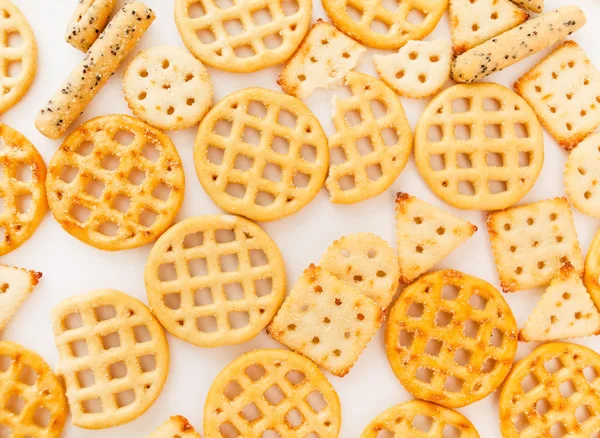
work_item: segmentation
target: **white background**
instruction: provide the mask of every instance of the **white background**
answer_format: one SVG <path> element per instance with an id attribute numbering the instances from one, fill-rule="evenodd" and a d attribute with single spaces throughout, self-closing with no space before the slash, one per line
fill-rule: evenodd
<path id="1" fill-rule="evenodd" d="M 106 253 L 86 245 L 67 234 L 48 213 L 35 235 L 19 249 L 1 258 L 0 263 L 25 267 L 43 272 L 40 284 L 2 334 L 2 338 L 18 342 L 40 353 L 54 369 L 58 360 L 51 329 L 50 309 L 65 298 L 100 288 L 116 288 L 147 302 L 142 271 L 152 245 L 128 251 Z M 377 233 L 395 246 L 394 217 L 394 194 L 401 189 L 472 221 L 480 229 L 468 242 L 439 264 L 438 268 L 453 268 L 480 277 L 499 287 L 484 222 L 485 214 L 477 211 L 458 211 L 438 200 L 421 179 L 412 159 L 389 190 L 375 198 L 350 206 L 332 205 L 324 188 L 312 203 L 295 215 L 263 226 L 280 247 L 286 263 L 288 282 L 291 287 L 308 264 L 319 260 L 326 247 L 335 239 L 350 233 L 365 231 Z M 279 346 L 263 332 L 253 340 L 238 346 L 207 349 L 195 347 L 169 335 L 172 359 L 168 380 L 160 397 L 144 415 L 127 425 L 102 431 L 89 431 L 67 425 L 63 437 L 145 437 L 171 415 L 182 414 L 201 432 L 204 402 L 211 383 L 219 371 L 240 354 L 258 348 Z M 32 24 L 39 47 L 39 67 L 35 82 L 23 101 L 0 117 L 0 121 L 24 133 L 37 148 L 48 163 L 61 142 L 47 139 L 37 132 L 33 123 L 35 115 L 84 55 L 63 41 L 66 24 L 75 7 L 76 0 L 14 0 Z M 341 438 L 358 437 L 363 429 L 377 414 L 391 406 L 412 398 L 396 379 L 385 357 L 382 328 L 366 349 L 350 373 L 342 379 L 326 374 L 340 395 L 343 410 Z M 185 202 L 175 221 L 191 216 L 220 213 L 195 177 L 192 152 L 196 129 L 169 132 L 184 163 L 186 178 Z M 562 176 L 566 153 L 544 132 L 546 158 L 542 172 L 535 186 L 520 203 L 527 203 L 564 194 Z M 156 11 L 157 18 L 134 52 L 159 44 L 183 45 L 173 20 L 173 0 L 145 0 Z M 275 81 L 281 67 L 277 66 L 253 74 L 237 75 L 209 69 L 215 87 L 215 102 L 232 92 L 250 86 L 260 86 L 280 91 Z M 72 128 L 95 116 L 113 113 L 130 114 L 121 91 L 122 67 L 108 83 Z M 599 32 L 600 4 L 597 0 L 574 0 L 587 14 L 588 24 L 572 36 L 586 51 L 596 65 L 600 66 Z M 483 438 L 499 438 L 498 415 L 498 392 L 479 402 L 460 410 L 474 423 Z M 514 293 L 506 296 L 521 326 L 541 293 L 541 289 Z M 331 91 L 320 91 L 306 100 L 330 135 L 333 129 L 330 114 Z M 548 49 L 486 79 L 510 86 L 523 73 L 546 54 Z M 573 211 L 582 250 L 586 252 L 599 221 Z M 412 127 L 418 119 L 428 100 L 401 99 Z M 450 38 L 447 12 L 435 30 L 427 39 Z M 374 75 L 370 55 L 379 51 L 370 50 L 358 69 Z M 576 341 L 600 351 L 600 340 L 588 338 Z M 546 11 L 570 2 L 562 0 L 546 0 Z M 325 16 L 320 1 L 314 3 L 313 19 Z M 519 344 L 518 359 L 537 345 Z"/>

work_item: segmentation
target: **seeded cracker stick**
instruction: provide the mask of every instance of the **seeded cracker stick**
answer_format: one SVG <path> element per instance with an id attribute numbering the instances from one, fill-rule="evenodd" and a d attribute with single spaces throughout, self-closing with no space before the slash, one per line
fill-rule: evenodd
<path id="1" fill-rule="evenodd" d="M 97 40 L 89 49 L 80 65 L 73 70 L 59 90 L 54 94 L 49 102 L 40 111 L 35 121 L 36 128 L 44 135 L 52 139 L 57 139 L 62 136 L 73 122 L 84 110 L 88 104 L 112 75 L 135 46 L 155 18 L 153 11 L 140 2 L 134 1 L 128 3 L 117 13 Z"/>
<path id="2" fill-rule="evenodd" d="M 65 40 L 74 47 L 84 52 L 86 52 L 97 39 L 100 33 L 104 30 L 110 14 L 115 4 L 115 0 L 79 0 L 76 8 L 68 24 L 65 36 Z"/>
<path id="3" fill-rule="evenodd" d="M 551 45 L 582 27 L 586 22 L 586 16 L 578 6 L 565 6 L 539 16 L 524 23 L 491 39 L 486 42 L 467 51 L 455 59 L 452 69 L 453 79 L 458 82 L 471 82 L 503 69 Z"/>

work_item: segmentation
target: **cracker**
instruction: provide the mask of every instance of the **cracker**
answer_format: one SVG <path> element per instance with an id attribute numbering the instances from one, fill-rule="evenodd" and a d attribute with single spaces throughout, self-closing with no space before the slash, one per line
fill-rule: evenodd
<path id="1" fill-rule="evenodd" d="M 494 83 L 480 83 L 471 85 L 459 84 L 446 89 L 431 100 L 416 125 L 414 143 L 416 164 L 421 176 L 436 195 L 452 206 L 465 209 L 496 210 L 508 207 L 519 201 L 533 186 L 542 168 L 544 155 L 542 130 L 534 112 L 522 98 L 507 88 Z"/>
<path id="2" fill-rule="evenodd" d="M 392 308 L 386 327 L 385 340 L 387 357 L 395 374 L 404 387 L 415 397 L 453 408 L 465 406 L 484 398 L 499 387 L 511 368 L 518 344 L 516 322 L 509 306 L 497 290 L 485 281 L 454 270 L 444 270 L 435 272 L 422 277 L 405 289 Z"/>
<path id="3" fill-rule="evenodd" d="M 596 232 L 596 233 L 590 245 L 585 259 L 584 274 L 583 280 L 584 284 L 596 306 L 600 311 L 600 230 Z"/>
<path id="4" fill-rule="evenodd" d="M 316 88 L 332 88 L 340 84 L 347 73 L 355 68 L 365 53 L 366 49 L 328 23 L 318 19 L 296 52 L 285 64 L 278 78 L 278 83 L 286 93 L 301 98 L 308 97 Z"/>
<path id="5" fill-rule="evenodd" d="M 220 438 L 224 436 L 258 437 L 276 434 L 284 438 L 317 436 L 321 438 L 338 438 L 341 424 L 341 408 L 339 399 L 333 387 L 315 364 L 298 354 L 286 350 L 276 349 L 263 349 L 249 352 L 237 358 L 222 370 L 211 385 L 204 408 L 204 432 L 207 438 Z"/>
<path id="6" fill-rule="evenodd" d="M 329 159 L 326 136 L 318 120 L 298 98 L 260 88 L 248 88 L 229 95 L 212 108 L 200 124 L 194 148 L 194 159 L 198 177 L 203 187 L 218 206 L 231 213 L 241 215 L 257 221 L 270 221 L 282 218 L 297 212 L 311 201 L 321 189 L 326 176 Z"/>
<path id="7" fill-rule="evenodd" d="M 382 311 L 378 304 L 358 291 L 338 279 L 321 268 L 311 264 L 304 272 L 286 299 L 268 329 L 268 333 L 277 341 L 307 357 L 336 376 L 342 377 L 347 374 L 377 330 L 383 317 Z"/>
<path id="8" fill-rule="evenodd" d="M 500 396 L 500 427 L 503 437 L 507 438 L 557 436 L 557 431 L 564 436 L 577 437 L 593 437 L 598 428 L 600 419 L 600 355 L 586 347 L 569 343 L 547 343 L 537 348 L 514 366 L 503 386 Z"/>
<path id="9" fill-rule="evenodd" d="M 63 84 L 40 111 L 35 120 L 35 125 L 39 132 L 50 139 L 57 139 L 64 135 L 70 126 L 83 112 L 87 106 L 108 80 L 117 70 L 126 57 L 133 49 L 155 18 L 154 12 L 139 1 L 131 1 L 118 11 L 96 42 L 92 45 L 79 65 L 74 68 Z"/>
<path id="10" fill-rule="evenodd" d="M 520 78 L 514 84 L 515 90 L 529 102 L 543 125 L 565 150 L 571 150 L 600 125 L 600 71 L 594 66 L 581 47 L 575 41 L 566 41 L 549 55 Z"/>
<path id="11" fill-rule="evenodd" d="M 477 231 L 477 227 L 473 224 L 408 194 L 399 192 L 396 196 L 396 224 L 397 246 L 400 276 L 400 280 L 404 283 L 409 283 L 433 267 L 472 236 Z"/>
<path id="12" fill-rule="evenodd" d="M 171 417 L 152 434 L 151 434 L 149 438 L 201 438 L 200 434 L 194 430 L 193 426 L 191 426 L 186 418 L 179 415 Z"/>
<path id="13" fill-rule="evenodd" d="M 121 115 L 109 115 L 95 118 L 83 124 L 70 134 L 57 151 L 49 164 L 48 179 L 46 184 L 50 208 L 55 218 L 67 232 L 85 243 L 103 250 L 112 251 L 134 248 L 153 241 L 169 227 L 183 202 L 184 190 L 184 176 L 182 164 L 176 149 L 167 135 L 133 117 Z"/>
<path id="14" fill-rule="evenodd" d="M 333 120 L 336 131 L 329 139 L 329 147 L 332 158 L 328 176 L 325 184 L 330 193 L 332 202 L 345 204 L 354 203 L 376 196 L 388 189 L 405 167 L 412 147 L 412 133 L 402 105 L 393 91 L 382 82 L 368 75 L 352 71 L 346 76 L 345 83 L 353 95 L 343 100 L 334 95 L 333 104 Z"/>
<path id="15" fill-rule="evenodd" d="M 447 435 L 462 438 L 479 438 L 479 435 L 472 423 L 462 414 L 451 409 L 442 407 L 435 404 L 419 400 L 414 400 L 393 406 L 377 416 L 361 434 L 360 438 L 376 438 L 387 432 L 389 436 L 400 437 L 423 438 L 442 437 Z M 418 426 L 425 426 L 427 423 L 427 428 Z"/>
<path id="16" fill-rule="evenodd" d="M 33 290 L 42 276 L 42 273 L 15 267 L 0 264 L 0 330 L 2 330 L 20 307 Z"/>
<path id="17" fill-rule="evenodd" d="M 115 0 L 79 0 L 72 16 L 67 25 L 65 40 L 75 48 L 81 51 L 86 52 L 98 38 L 100 34 L 104 29 L 107 23 L 112 10 L 115 4 Z"/>
<path id="18" fill-rule="evenodd" d="M 47 203 L 45 187 L 46 175 L 46 166 L 38 151 L 24 135 L 6 125 L 0 123 L 0 257 L 16 249 L 31 237 L 41 222 L 47 210 Z"/>
<path id="19" fill-rule="evenodd" d="M 98 290 L 69 298 L 59 303 L 52 311 L 52 321 L 55 340 L 60 360 L 58 371 L 64 377 L 73 425 L 88 429 L 100 429 L 125 424 L 140 416 L 151 406 L 163 388 L 169 370 L 169 350 L 163 328 L 143 303 L 136 299 L 116 290 Z"/>
<path id="20" fill-rule="evenodd" d="M 146 50 L 138 54 L 125 70 L 123 77 L 123 89 L 126 101 L 134 114 L 146 122 L 158 128 L 166 130 L 175 130 L 187 128 L 197 124 L 207 112 L 212 104 L 213 90 L 212 81 L 203 64 L 186 51 L 177 47 L 167 46 L 157 46 Z"/>
<path id="21" fill-rule="evenodd" d="M 548 47 L 579 29 L 586 23 L 586 16 L 578 6 L 563 6 L 553 11 L 545 13 L 499 35 L 459 55 L 454 61 L 452 67 L 452 78 L 458 82 L 471 82 L 482 79 L 495 72 L 500 71 L 543 49 Z"/>
<path id="22" fill-rule="evenodd" d="M 526 342 L 535 341 L 546 341 L 588 336 L 600 334 L 600 315 L 593 302 L 581 279 L 581 275 L 577 273 L 570 263 L 565 263 L 555 276 L 525 323 L 519 334 L 519 339 Z"/>
<path id="23" fill-rule="evenodd" d="M 322 256 L 319 266 L 327 272 L 374 301 L 383 309 L 387 308 L 396 292 L 399 284 L 399 276 L 398 263 L 395 252 L 385 240 L 371 233 L 356 233 L 341 238 L 333 242 Z"/>
<path id="24" fill-rule="evenodd" d="M 486 222 L 494 257 L 497 267 L 502 288 L 506 293 L 546 285 L 558 273 L 561 266 L 568 262 L 572 264 L 576 273 L 581 274 L 583 269 L 583 261 L 570 208 L 566 198 L 555 198 L 488 214 Z"/>
<path id="25" fill-rule="evenodd" d="M 0 357 L 3 365 L 0 370 L 0 429 L 10 437 L 32 437 L 59 438 L 65 425 L 68 412 L 64 391 L 59 381 L 42 357 L 18 344 L 7 341 L 0 341 Z"/>
<path id="26" fill-rule="evenodd" d="M 529 18 L 529 14 L 515 5 L 509 0 L 478 0 L 474 2 L 470 0 L 450 0 L 449 11 L 453 49 L 455 54 L 460 54 L 502 33 L 519 25 Z"/>
<path id="27" fill-rule="evenodd" d="M 432 0 L 425 2 L 418 0 L 404 0 L 393 5 L 395 9 L 391 9 L 389 4 L 384 4 L 383 0 L 323 0 L 323 6 L 327 14 L 335 26 L 350 37 L 367 46 L 382 49 L 398 49 L 410 40 L 420 40 L 432 32 L 446 9 L 449 0 Z"/>
<path id="28" fill-rule="evenodd" d="M 448 40 L 441 39 L 431 41 L 410 41 L 400 49 L 398 53 L 389 55 L 373 55 L 373 62 L 378 75 L 386 85 L 402 96 L 414 98 L 420 98 L 436 94 L 443 86 L 449 78 L 452 51 Z"/>
<path id="29" fill-rule="evenodd" d="M 281 254 L 275 243 L 260 227 L 245 219 L 235 216 L 220 215 L 189 218 L 175 225 L 159 238 L 150 253 L 145 272 L 145 281 L 150 307 L 163 326 L 175 336 L 201 347 L 211 347 L 236 344 L 252 339 L 270 322 L 282 303 L 286 290 L 285 268 Z"/>
<path id="30" fill-rule="evenodd" d="M 514 3 L 525 8 L 530 10 L 534 12 L 541 13 L 543 9 L 544 5 L 544 0 L 510 0 Z"/>
<path id="31" fill-rule="evenodd" d="M 600 201 L 599 203 L 600 192 L 597 187 L 600 180 L 600 134 L 592 134 L 580 143 L 577 146 L 568 156 L 564 169 L 564 186 L 565 192 L 569 200 L 574 207 L 583 213 L 595 217 L 600 217 Z"/>
<path id="32" fill-rule="evenodd" d="M 184 43 L 192 53 L 206 64 L 222 70 L 239 73 L 255 71 L 284 62 L 293 54 L 301 43 L 309 28 L 312 11 L 312 2 L 308 0 L 298 0 L 293 7 L 288 7 L 283 0 L 239 0 L 217 5 L 215 0 L 175 0 L 175 21 Z"/>

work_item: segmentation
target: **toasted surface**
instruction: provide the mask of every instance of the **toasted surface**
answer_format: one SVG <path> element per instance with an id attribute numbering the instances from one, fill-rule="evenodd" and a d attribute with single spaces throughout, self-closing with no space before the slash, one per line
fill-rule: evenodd
<path id="1" fill-rule="evenodd" d="M 29 140 L 19 132 L 3 124 L 0 124 L 0 257 L 16 249 L 31 237 L 41 222 L 47 211 L 47 203 L 45 186 L 46 178 L 46 167 L 43 159 L 37 150 Z"/>
<path id="2" fill-rule="evenodd" d="M 68 411 L 64 390 L 59 381 L 42 357 L 18 344 L 7 341 L 0 341 L 0 356 L 3 360 L 3 366 L 0 372 L 0 425 L 3 431 L 8 431 L 10 437 L 32 437 L 59 438 L 64 427 Z M 40 420 L 40 409 L 45 414 L 41 416 L 44 420 Z"/>
<path id="3" fill-rule="evenodd" d="M 67 25 L 65 40 L 75 48 L 84 52 L 86 52 L 99 36 L 108 22 L 108 19 L 115 4 L 115 0 L 79 0 L 72 16 Z"/>
<path id="4" fill-rule="evenodd" d="M 356 233 L 341 238 L 329 246 L 322 257 L 319 265 L 324 270 L 376 302 L 382 309 L 386 309 L 396 292 L 399 282 L 399 276 L 398 263 L 395 252 L 385 240 L 371 233 Z"/>
<path id="5" fill-rule="evenodd" d="M 309 0 L 297 0 L 295 10 L 285 7 L 283 0 L 239 0 L 229 6 L 221 8 L 212 0 L 175 0 L 175 22 L 185 44 L 192 53 L 206 64 L 229 72 L 252 72 L 281 63 L 289 58 L 299 46 L 309 27 L 313 3 Z"/>
<path id="6" fill-rule="evenodd" d="M 565 163 L 564 172 L 564 187 L 566 195 L 573 206 L 581 212 L 590 216 L 600 217 L 600 192 L 597 187 L 600 180 L 600 134 L 592 134 L 580 143 L 570 152 Z"/>
<path id="7" fill-rule="evenodd" d="M 320 267 L 311 265 L 304 272 L 284 302 L 268 329 L 269 334 L 276 340 L 295 351 L 304 355 L 326 370 L 337 376 L 342 377 L 348 373 L 380 325 L 383 314 L 381 309 L 377 303 L 333 276 Z"/>
<path id="8" fill-rule="evenodd" d="M 592 437 L 597 430 L 600 420 L 600 355 L 584 346 L 568 343 L 547 343 L 537 348 L 513 367 L 503 386 L 500 396 L 500 426 L 503 437 L 510 438 L 551 436 L 556 429 L 556 424 L 562 424 L 563 436 Z"/>
<path id="9" fill-rule="evenodd" d="M 477 227 L 469 222 L 462 219 L 406 193 L 397 193 L 396 198 L 396 227 L 398 259 L 400 272 L 400 278 L 403 283 L 409 283 L 434 266 L 467 240 L 477 231 Z"/>
<path id="10" fill-rule="evenodd" d="M 530 10 L 538 13 L 542 12 L 544 5 L 544 0 L 510 0 L 514 3 Z"/>
<path id="11" fill-rule="evenodd" d="M 396 54 L 386 55 L 373 55 L 373 62 L 376 70 L 382 81 L 398 94 L 406 97 L 417 98 L 429 96 L 438 92 L 449 78 L 452 51 L 448 40 L 441 39 L 431 41 L 410 41 L 401 48 Z"/>
<path id="12" fill-rule="evenodd" d="M 491 38 L 517 26 L 527 20 L 529 16 L 527 12 L 513 4 L 510 0 L 478 0 L 474 2 L 470 0 L 450 0 L 449 11 L 453 48 L 455 54 L 460 54 L 486 41 Z"/>
<path id="13" fill-rule="evenodd" d="M 194 148 L 194 158 L 197 174 L 203 187 L 218 206 L 231 213 L 241 215 L 257 221 L 272 221 L 295 213 L 311 201 L 320 190 L 326 177 L 329 158 L 327 148 L 327 138 L 318 120 L 300 100 L 292 96 L 260 88 L 248 88 L 229 95 L 212 108 L 200 124 Z"/>
<path id="14" fill-rule="evenodd" d="M 86 429 L 101 429 L 128 423 L 143 414 L 152 404 L 161 392 L 167 377 L 169 366 L 169 350 L 163 328 L 143 303 L 132 297 L 116 290 L 98 290 L 65 299 L 52 310 L 52 321 L 55 340 L 59 355 L 58 371 L 64 378 L 73 424 Z"/>
<path id="15" fill-rule="evenodd" d="M 509 306 L 497 290 L 487 282 L 457 271 L 446 270 L 432 273 L 424 276 L 406 288 L 392 308 L 386 327 L 385 340 L 387 357 L 395 374 L 404 387 L 415 397 L 453 408 L 465 406 L 483 398 L 499 387 L 511 368 L 518 344 L 516 322 Z"/>
<path id="16" fill-rule="evenodd" d="M 5 265 L 0 265 L 0 330 L 3 329 L 35 287 L 42 276 L 42 273 Z"/>
<path id="17" fill-rule="evenodd" d="M 134 114 L 146 122 L 158 128 L 166 130 L 174 130 L 187 128 L 198 123 L 210 108 L 212 104 L 213 88 L 211 78 L 202 63 L 185 50 L 177 47 L 169 46 L 155 46 L 138 54 L 128 66 L 123 74 L 123 91 L 129 107 Z"/>
<path id="18" fill-rule="evenodd" d="M 193 426 L 191 426 L 185 417 L 178 415 L 171 417 L 152 434 L 149 438 L 201 438 L 200 434 L 194 430 Z"/>
<path id="19" fill-rule="evenodd" d="M 346 77 L 345 84 L 350 88 L 352 95 L 344 100 L 334 96 L 333 105 L 333 120 L 336 131 L 329 139 L 329 149 L 332 156 L 330 169 L 325 184 L 330 193 L 332 202 L 346 204 L 359 202 L 378 195 L 390 187 L 406 165 L 412 146 L 412 133 L 401 102 L 391 89 L 382 82 L 368 75 L 352 71 Z"/>
<path id="20" fill-rule="evenodd" d="M 241 217 L 222 215 L 188 218 L 176 224 L 161 236 L 151 250 L 145 270 L 145 281 L 149 304 L 153 312 L 165 328 L 177 337 L 202 347 L 212 347 L 241 343 L 254 337 L 270 322 L 284 299 L 286 288 L 285 268 L 281 254 L 274 241 L 257 225 Z"/>
<path id="21" fill-rule="evenodd" d="M 600 311 L 600 230 L 596 232 L 596 233 L 590 245 L 585 259 L 584 274 L 584 284 L 596 306 Z"/>
<path id="22" fill-rule="evenodd" d="M 570 208 L 566 198 L 555 198 L 488 214 L 486 222 L 502 289 L 506 292 L 511 292 L 546 285 L 558 272 L 561 266 L 568 262 L 571 263 L 577 273 L 581 275 L 583 268 L 583 260 Z"/>
<path id="23" fill-rule="evenodd" d="M 315 364 L 302 356 L 290 351 L 278 349 L 254 350 L 237 358 L 222 370 L 211 385 L 204 408 L 204 431 L 206 438 L 221 438 L 223 430 L 232 436 L 259 437 L 268 430 L 276 432 L 281 438 L 294 438 L 315 435 L 321 438 L 336 438 L 339 434 L 341 423 L 341 408 L 339 399 L 333 387 Z M 295 428 L 290 428 L 290 424 L 294 424 Z"/>
<path id="24" fill-rule="evenodd" d="M 353 0 L 350 4 L 343 0 L 323 0 L 323 6 L 327 14 L 335 26 L 343 32 L 359 42 L 368 46 L 381 49 L 397 49 L 410 40 L 420 40 L 432 32 L 446 9 L 449 0 L 432 0 L 425 2 L 417 0 L 404 0 L 398 3 L 394 12 L 380 0 Z M 420 20 L 415 20 L 415 15 L 419 16 Z"/>
<path id="25" fill-rule="evenodd" d="M 285 64 L 278 78 L 278 83 L 286 93 L 301 98 L 308 97 L 316 88 L 332 88 L 341 83 L 348 72 L 354 69 L 366 51 L 365 48 L 338 30 L 331 24 L 318 19 L 294 55 Z"/>
<path id="26" fill-rule="evenodd" d="M 525 100 L 507 88 L 493 83 L 459 84 L 446 89 L 432 99 L 416 124 L 414 145 L 416 164 L 421 176 L 438 197 L 456 208 L 486 210 L 496 210 L 508 207 L 519 201 L 533 186 L 542 168 L 544 156 L 542 130 L 534 113 Z"/>
<path id="27" fill-rule="evenodd" d="M 596 98 L 600 93 L 600 72 L 592 63 L 582 48 L 575 41 L 566 41 L 514 83 L 515 90 L 529 102 L 543 125 L 562 147 L 568 150 L 572 149 L 600 125 L 600 107 Z"/>
<path id="28" fill-rule="evenodd" d="M 431 403 L 419 400 L 414 400 L 391 407 L 377 416 L 361 434 L 360 438 L 377 438 L 382 431 L 387 431 L 392 436 L 416 438 L 441 438 L 448 433 L 453 433 L 460 438 L 479 438 L 479 434 L 471 422 L 459 412 Z M 430 426 L 427 431 L 412 424 L 419 422 L 419 416 Z"/>

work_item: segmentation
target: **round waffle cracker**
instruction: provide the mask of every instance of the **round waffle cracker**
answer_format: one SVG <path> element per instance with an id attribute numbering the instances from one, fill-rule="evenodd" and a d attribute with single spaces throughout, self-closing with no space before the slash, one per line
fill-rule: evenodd
<path id="1" fill-rule="evenodd" d="M 50 162 L 46 186 L 50 208 L 56 220 L 69 233 L 83 242 L 102 250 L 114 251 L 137 247 L 153 241 L 169 227 L 183 202 L 184 190 L 184 175 L 181 160 L 172 142 L 167 135 L 135 118 L 123 115 L 109 115 L 95 118 L 83 124 L 67 137 Z"/>
<path id="2" fill-rule="evenodd" d="M 145 270 L 145 281 L 150 307 L 163 326 L 174 335 L 197 346 L 208 347 L 237 344 L 253 338 L 269 323 L 279 308 L 285 296 L 286 283 L 283 259 L 274 241 L 257 225 L 241 217 L 224 215 L 189 218 L 175 225 L 159 238 L 151 251 Z"/>
<path id="3" fill-rule="evenodd" d="M 88 429 L 100 429 L 125 424 L 139 417 L 150 407 L 162 391 L 169 369 L 169 350 L 164 330 L 145 304 L 122 292 L 106 289 L 78 295 L 62 301 L 52 311 L 53 332 L 60 359 L 58 371 L 64 377 L 73 425 Z"/>
<path id="4" fill-rule="evenodd" d="M 585 286 L 596 306 L 600 311 L 600 230 L 598 230 L 595 235 L 589 247 L 585 260 L 583 281 Z"/>
<path id="5" fill-rule="evenodd" d="M 18 7 L 8 0 L 0 0 L 0 31 L 2 35 L 0 39 L 2 66 L 0 73 L 0 114 L 6 111 L 21 100 L 30 87 L 36 74 L 37 68 L 37 45 L 33 31 L 26 18 L 21 12 Z M 14 70 L 20 66 L 16 76 Z M 15 37 L 20 36 L 20 41 Z"/>
<path id="6" fill-rule="evenodd" d="M 479 435 L 472 423 L 463 415 L 457 411 L 420 400 L 414 400 L 391 407 L 376 417 L 362 433 L 360 438 L 378 438 L 382 432 L 388 432 L 390 436 L 418 438 L 443 438 L 447 436 L 455 436 L 459 438 L 479 438 Z M 423 427 L 419 429 L 419 417 L 423 418 Z"/>
<path id="7" fill-rule="evenodd" d="M 300 100 L 288 95 L 260 88 L 248 88 L 227 96 L 211 109 L 200 124 L 194 148 L 194 159 L 198 177 L 203 187 L 218 206 L 231 213 L 241 215 L 257 221 L 271 221 L 285 217 L 299 211 L 317 195 L 326 177 L 329 160 L 326 136 L 318 120 Z"/>
<path id="8" fill-rule="evenodd" d="M 146 50 L 138 54 L 125 70 L 123 77 L 123 89 L 126 101 L 134 114 L 146 122 L 158 128 L 166 130 L 175 130 L 187 128 L 198 123 L 209 109 L 212 103 L 213 89 L 212 82 L 208 73 L 202 63 L 182 48 L 168 46 L 157 46 Z"/>
<path id="9" fill-rule="evenodd" d="M 565 163 L 564 174 L 564 186 L 566 195 L 573 206 L 583 213 L 590 216 L 596 217 L 600 217 L 600 191 L 597 186 L 600 181 L 600 134 L 593 134 L 577 145 L 575 149 L 571 151 Z"/>
<path id="10" fill-rule="evenodd" d="M 483 280 L 452 270 L 436 271 L 422 277 L 405 289 L 391 310 L 385 333 L 386 352 L 394 373 L 406 389 L 416 397 L 452 408 L 466 406 L 487 396 L 501 384 L 511 368 L 517 347 L 517 326 L 510 307 L 494 287 Z"/>
<path id="11" fill-rule="evenodd" d="M 600 355 L 584 346 L 568 343 L 547 343 L 537 348 L 529 355 L 516 364 L 505 381 L 500 396 L 500 427 L 503 438 L 564 436 L 575 437 L 594 437 L 600 428 L 600 360 Z"/>
<path id="12" fill-rule="evenodd" d="M 454 207 L 466 209 L 495 210 L 504 209 L 518 202 L 533 186 L 542 168 L 544 155 L 542 131 L 537 117 L 525 100 L 507 88 L 493 83 L 458 84 L 446 89 L 431 100 L 416 125 L 414 136 L 415 159 L 419 172 L 434 193 L 443 200 Z"/>
<path id="13" fill-rule="evenodd" d="M 175 0 L 175 21 L 184 43 L 194 55 L 208 65 L 222 70 L 239 73 L 255 71 L 284 62 L 296 51 L 308 30 L 312 12 L 312 2 L 308 0 L 294 0 L 294 7 L 288 7 L 288 2 L 284 0 L 240 0 L 236 1 L 194 0 Z"/>
<path id="14" fill-rule="evenodd" d="M 47 210 L 47 204 L 45 187 L 46 175 L 46 167 L 42 158 L 34 146 L 19 132 L 3 124 L 0 124 L 0 257 L 16 249 L 31 237 L 41 222 Z"/>
<path id="15" fill-rule="evenodd" d="M 254 350 L 240 356 L 223 369 L 211 385 L 204 408 L 204 431 L 206 438 L 219 438 L 226 436 L 260 437 L 267 431 L 275 432 L 282 438 L 291 438 L 311 436 L 322 438 L 337 438 L 339 433 L 341 424 L 341 408 L 338 396 L 333 387 L 315 364 L 297 353 L 279 349 Z"/>
<path id="16" fill-rule="evenodd" d="M 0 367 L 0 428 L 4 433 L 8 428 L 8 436 L 15 437 L 33 437 L 58 438 L 64 428 L 68 411 L 64 391 L 58 379 L 43 359 L 32 351 L 26 349 L 20 345 L 7 341 L 0 341 L 0 359 L 2 363 Z"/>
<path id="17" fill-rule="evenodd" d="M 384 4 L 383 0 L 323 0 L 323 6 L 328 16 L 337 28 L 359 42 L 368 46 L 381 49 L 398 49 L 410 40 L 420 40 L 432 32 L 446 9 L 449 0 L 432 0 L 425 2 L 418 0 L 405 0 L 394 4 L 395 10 L 389 9 L 389 4 Z"/>

